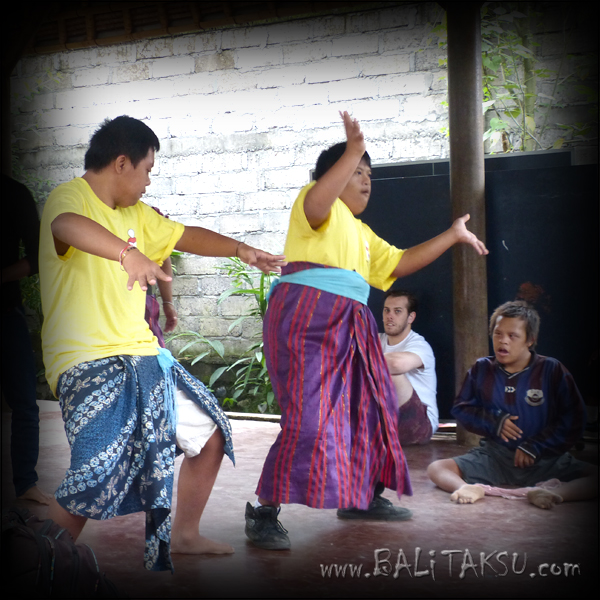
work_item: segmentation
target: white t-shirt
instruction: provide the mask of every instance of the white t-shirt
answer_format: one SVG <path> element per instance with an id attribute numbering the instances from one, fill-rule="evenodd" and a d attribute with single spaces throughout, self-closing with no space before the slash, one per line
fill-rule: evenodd
<path id="1" fill-rule="evenodd" d="M 422 403 L 427 406 L 427 414 L 431 422 L 433 433 L 437 430 L 439 422 L 439 415 L 436 398 L 437 390 L 437 379 L 435 369 L 435 359 L 432 348 L 421 335 L 412 330 L 401 343 L 389 346 L 387 334 L 383 333 L 379 334 L 384 354 L 390 352 L 411 352 L 419 356 L 423 364 L 421 368 L 413 369 L 405 374 Z"/>

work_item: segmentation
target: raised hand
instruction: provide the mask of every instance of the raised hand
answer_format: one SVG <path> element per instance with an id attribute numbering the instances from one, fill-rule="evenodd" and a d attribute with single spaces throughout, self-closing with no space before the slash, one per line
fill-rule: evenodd
<path id="1" fill-rule="evenodd" d="M 465 223 L 470 219 L 470 214 L 465 214 L 454 221 L 451 228 L 457 237 L 457 242 L 471 244 L 480 255 L 485 255 L 489 253 L 483 242 L 477 238 L 477 236 L 468 230 Z"/>
<path id="2" fill-rule="evenodd" d="M 366 150 L 366 145 L 364 140 L 364 136 L 361 130 L 357 119 L 352 118 L 347 111 L 339 111 L 343 121 L 346 133 L 347 141 L 347 148 L 355 152 L 362 157 L 362 156 Z"/>

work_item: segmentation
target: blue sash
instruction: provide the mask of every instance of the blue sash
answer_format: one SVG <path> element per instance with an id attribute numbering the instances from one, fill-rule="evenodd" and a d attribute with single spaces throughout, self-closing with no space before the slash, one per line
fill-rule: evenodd
<path id="1" fill-rule="evenodd" d="M 170 429 L 170 433 L 173 437 L 176 431 L 177 419 L 176 384 L 176 375 L 172 368 L 175 364 L 175 360 L 172 354 L 167 348 L 159 347 L 157 359 L 165 377 L 165 383 L 164 406 L 166 419 Z"/>
<path id="2" fill-rule="evenodd" d="M 366 305 L 368 301 L 370 290 L 370 286 L 362 276 L 354 271 L 338 268 L 312 268 L 284 275 L 272 282 L 267 298 L 268 299 L 273 291 L 274 287 L 279 283 L 291 283 L 304 285 L 349 298 Z"/>

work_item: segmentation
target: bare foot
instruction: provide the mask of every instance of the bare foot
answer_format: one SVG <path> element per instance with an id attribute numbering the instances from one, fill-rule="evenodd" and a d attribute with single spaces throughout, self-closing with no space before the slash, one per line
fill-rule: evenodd
<path id="1" fill-rule="evenodd" d="M 171 544 L 171 552 L 183 554 L 234 554 L 234 548 L 228 544 L 214 541 L 199 535 L 193 537 L 172 535 Z"/>
<path id="2" fill-rule="evenodd" d="M 484 497 L 485 493 L 484 489 L 476 485 L 465 484 L 455 491 L 450 498 L 453 502 L 460 504 L 471 504 L 479 500 Z"/>
<path id="3" fill-rule="evenodd" d="M 559 504 L 563 502 L 563 498 L 557 494 L 545 489 L 535 489 L 527 492 L 527 498 L 530 503 L 542 509 L 551 509 L 555 504 Z"/>
<path id="4" fill-rule="evenodd" d="M 53 497 L 53 496 L 45 492 L 38 487 L 37 486 L 33 486 L 16 499 L 19 500 L 24 500 L 33 501 L 45 505 L 49 505 Z"/>

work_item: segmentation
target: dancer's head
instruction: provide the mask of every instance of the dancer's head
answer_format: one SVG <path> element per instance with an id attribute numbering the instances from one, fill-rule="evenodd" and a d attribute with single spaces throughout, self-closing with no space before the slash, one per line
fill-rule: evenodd
<path id="1" fill-rule="evenodd" d="M 348 207 L 355 216 L 361 214 L 365 209 L 369 201 L 371 190 L 371 162 L 370 157 L 366 151 L 362 157 L 353 174 L 339 197 Z M 317 162 L 315 170 L 313 174 L 313 179 L 318 180 L 330 170 L 340 159 L 343 155 L 346 149 L 346 142 L 342 142 L 337 144 L 322 152 Z"/>
<path id="2" fill-rule="evenodd" d="M 95 132 L 90 141 L 89 147 L 85 155 L 84 169 L 97 172 L 103 169 L 120 156 L 126 156 L 134 168 L 148 155 L 150 150 L 156 151 L 160 150 L 160 143 L 154 132 L 145 124 L 141 121 L 131 117 L 123 115 L 110 120 L 106 119 Z"/>

